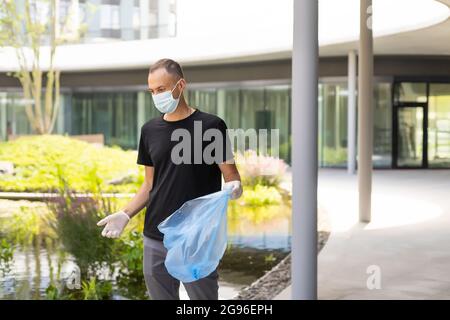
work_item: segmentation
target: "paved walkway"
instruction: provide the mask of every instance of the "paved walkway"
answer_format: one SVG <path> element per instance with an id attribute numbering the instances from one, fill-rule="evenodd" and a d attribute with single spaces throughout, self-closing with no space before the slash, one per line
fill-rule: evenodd
<path id="1" fill-rule="evenodd" d="M 450 299 L 450 170 L 377 170 L 373 172 L 372 222 L 365 224 L 357 223 L 358 211 L 357 176 L 347 174 L 346 170 L 332 169 L 319 169 L 318 202 L 325 207 L 330 216 L 332 231 L 329 241 L 318 256 L 318 299 Z M 380 289 L 369 289 L 367 283 L 375 285 L 373 274 L 380 274 Z M 289 286 L 274 299 L 290 299 L 291 294 Z"/>

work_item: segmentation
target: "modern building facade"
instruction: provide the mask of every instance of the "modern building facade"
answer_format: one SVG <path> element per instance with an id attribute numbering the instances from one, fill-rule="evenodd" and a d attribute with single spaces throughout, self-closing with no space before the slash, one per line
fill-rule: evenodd
<path id="1" fill-rule="evenodd" d="M 230 128 L 279 129 L 280 156 L 290 163 L 291 101 L 292 0 L 274 6 L 273 1 L 249 1 L 244 4 L 236 0 L 212 4 L 205 0 L 171 2 L 167 0 L 113 1 L 96 0 L 102 10 L 90 22 L 86 40 L 81 43 L 60 47 L 58 63 L 62 70 L 61 81 L 63 106 L 58 118 L 55 132 L 71 134 L 103 133 L 107 144 L 136 149 L 141 124 L 158 115 L 146 86 L 148 67 L 159 58 L 170 57 L 183 64 L 188 84 L 186 95 L 191 106 L 222 116 Z M 397 5 L 405 10 L 402 19 L 395 15 L 378 18 L 377 12 L 388 12 L 388 1 L 374 0 L 374 73 L 373 168 L 450 168 L 450 3 L 446 1 L 420 0 L 398 1 Z M 346 167 L 348 154 L 348 52 L 357 49 L 358 1 L 347 1 L 336 8 L 336 1 L 320 0 L 319 5 L 319 41 L 320 45 L 318 103 L 319 121 L 318 125 L 319 167 Z M 8 132 L 23 134 L 31 133 L 21 101 L 20 85 L 5 73 L 15 65 L 6 59 L 7 53 L 0 53 L 0 119 L 0 137 L 5 140 Z M 273 17 L 265 25 L 260 20 L 265 16 Z M 241 12 L 255 12 L 251 17 Z M 238 4 L 246 8 L 235 9 Z"/>

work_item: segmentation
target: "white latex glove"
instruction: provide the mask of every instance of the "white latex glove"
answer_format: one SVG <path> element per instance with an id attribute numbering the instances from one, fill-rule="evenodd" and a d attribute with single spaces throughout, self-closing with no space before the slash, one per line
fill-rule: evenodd
<path id="1" fill-rule="evenodd" d="M 105 237 L 112 238 L 118 238 L 121 234 L 128 222 L 129 222 L 130 218 L 123 210 L 121 210 L 104 218 L 97 223 L 97 226 L 101 226 L 106 225 L 101 234 Z"/>
<path id="2" fill-rule="evenodd" d="M 230 199 L 235 199 L 239 198 L 242 194 L 243 190 L 242 191 L 241 182 L 238 180 L 234 180 L 236 181 L 231 181 L 224 183 L 223 188 L 224 189 L 231 189 L 231 194 Z"/>

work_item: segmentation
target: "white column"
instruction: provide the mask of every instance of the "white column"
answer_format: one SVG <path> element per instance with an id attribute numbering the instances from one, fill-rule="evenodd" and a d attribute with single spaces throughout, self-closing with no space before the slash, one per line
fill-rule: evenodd
<path id="1" fill-rule="evenodd" d="M 349 174 L 355 174 L 356 170 L 356 52 L 353 50 L 348 53 L 348 89 L 347 87 L 348 95 L 348 114 L 347 147 L 347 168 Z"/>
<path id="2" fill-rule="evenodd" d="M 133 40 L 134 38 L 133 19 L 133 15 L 134 1 L 132 0 L 121 0 L 120 3 L 120 11 L 119 9 L 120 19 L 121 39 L 126 40 Z"/>
<path id="3" fill-rule="evenodd" d="M 317 299 L 317 189 L 318 149 L 317 145 L 318 135 L 318 0 L 295 0 L 294 5 L 294 18 L 292 64 L 292 176 L 293 180 L 292 201 L 292 299 Z"/>
<path id="4" fill-rule="evenodd" d="M 139 2 L 140 18 L 140 39 L 148 39 L 149 37 L 150 31 L 149 33 L 150 25 L 150 14 L 149 10 L 150 10 L 149 4 L 149 0 L 140 0 Z"/>
<path id="5" fill-rule="evenodd" d="M 372 15 L 372 0 L 360 0 L 360 42 L 359 47 L 358 102 L 358 177 L 359 199 L 359 216 L 361 222 L 370 222 L 371 218 L 371 196 L 372 174 L 373 128 L 373 91 L 372 87 L 373 69 L 373 40 L 371 23 Z"/>

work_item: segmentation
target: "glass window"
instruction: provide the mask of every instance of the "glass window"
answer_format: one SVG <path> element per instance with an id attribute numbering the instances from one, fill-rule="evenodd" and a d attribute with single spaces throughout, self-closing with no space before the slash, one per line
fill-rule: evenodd
<path id="1" fill-rule="evenodd" d="M 71 130 L 70 134 L 76 135 L 93 133 L 91 131 L 91 117 L 92 111 L 91 111 L 93 100 L 88 93 L 74 93 L 72 98 L 71 123 Z"/>
<path id="2" fill-rule="evenodd" d="M 135 30 L 139 29 L 140 25 L 141 25 L 140 12 L 140 8 L 138 7 L 133 7 L 133 27 Z"/>
<path id="3" fill-rule="evenodd" d="M 6 129 L 7 133 L 17 135 L 24 135 L 32 133 L 32 129 L 25 110 L 26 107 L 23 100 L 23 92 L 8 92 L 4 100 L 6 109 Z"/>
<path id="4" fill-rule="evenodd" d="M 319 86 L 319 130 L 318 142 L 319 154 L 319 166 L 324 167 L 346 167 L 348 154 L 347 136 L 348 132 L 348 92 L 346 83 L 321 83 Z M 373 167 L 391 167 L 391 161 L 392 118 L 391 86 L 389 83 L 376 83 L 374 86 L 374 99 L 373 128 L 374 132 L 373 141 Z"/>
<path id="5" fill-rule="evenodd" d="M 145 98 L 145 122 L 149 120 L 157 117 L 161 115 L 161 114 L 156 108 L 154 105 L 154 104 L 151 93 L 150 93 L 146 91 Z"/>
<path id="6" fill-rule="evenodd" d="M 432 84 L 430 86 L 430 92 L 428 108 L 428 162 L 430 167 L 450 167 L 450 84 Z"/>
<path id="7" fill-rule="evenodd" d="M 426 83 L 403 82 L 395 84 L 395 102 L 427 102 Z"/>
<path id="8" fill-rule="evenodd" d="M 398 166 L 410 167 L 421 166 L 423 161 L 423 122 L 424 112 L 422 107 L 407 106 L 403 106 L 398 109 L 398 157 L 397 162 Z"/>
<path id="9" fill-rule="evenodd" d="M 319 165 L 322 167 L 345 167 L 347 159 L 347 85 L 343 83 L 334 84 L 330 83 L 319 84 L 319 135 L 318 139 L 319 155 Z"/>
<path id="10" fill-rule="evenodd" d="M 98 92 L 96 93 L 74 93 L 72 98 L 71 123 L 71 134 L 93 134 L 100 133 L 104 134 L 106 145 L 118 145 L 125 149 L 137 147 L 137 92 Z"/>
<path id="11" fill-rule="evenodd" d="M 290 89 L 288 85 L 281 85 L 277 86 L 270 86 L 265 88 L 265 99 L 266 113 L 269 119 L 263 119 L 267 122 L 266 127 L 268 129 L 274 129 L 278 130 L 279 140 L 279 157 L 290 163 L 291 159 L 291 145 L 290 134 L 291 130 L 290 125 L 291 114 L 290 105 Z M 271 141 L 270 130 L 269 130 L 268 145 L 270 148 Z"/>
<path id="12" fill-rule="evenodd" d="M 217 114 L 216 95 L 216 89 L 210 89 L 206 88 L 204 89 L 194 89 L 188 90 L 188 94 L 187 98 L 191 106 L 198 107 L 202 111 L 209 113 Z"/>
<path id="13" fill-rule="evenodd" d="M 218 112 L 218 116 L 225 120 L 225 121 L 229 129 L 238 129 L 240 126 L 240 94 L 239 89 L 235 88 L 228 88 L 226 89 L 218 89 L 217 94 L 218 102 L 217 100 Z"/>
<path id="14" fill-rule="evenodd" d="M 7 100 L 7 93 L 5 92 L 0 92 L 0 140 L 6 140 L 7 128 L 6 106 Z"/>
<path id="15" fill-rule="evenodd" d="M 119 7 L 118 5 L 110 4 L 102 4 L 100 7 L 100 27 L 103 29 L 119 29 L 120 27 L 119 14 Z"/>
<path id="16" fill-rule="evenodd" d="M 229 129 L 267 129 L 267 151 L 270 153 L 271 142 L 270 129 L 279 129 L 279 157 L 290 163 L 290 90 L 288 85 L 273 86 L 242 88 L 226 88 L 212 89 L 208 88 L 192 89 L 188 90 L 188 98 L 189 104 L 202 110 L 209 113 L 215 114 L 224 119 Z M 246 148 L 250 147 L 247 143 Z"/>
<path id="17" fill-rule="evenodd" d="M 136 147 L 137 137 L 137 92 L 127 92 L 123 93 L 118 93 L 113 96 L 109 96 L 108 103 L 109 110 L 113 109 L 113 118 L 112 133 L 109 144 L 115 144 L 128 149 L 132 149 Z"/>
<path id="18" fill-rule="evenodd" d="M 241 90 L 240 105 L 241 103 L 240 114 L 240 128 L 245 129 L 252 129 L 256 127 L 256 123 L 257 111 L 264 111 L 264 92 L 263 88 L 252 88 L 250 89 L 245 89 Z"/>
<path id="19" fill-rule="evenodd" d="M 374 85 L 374 129 L 373 152 L 373 167 L 391 167 L 392 157 L 392 113 L 391 90 L 391 83 L 379 83 Z"/>

